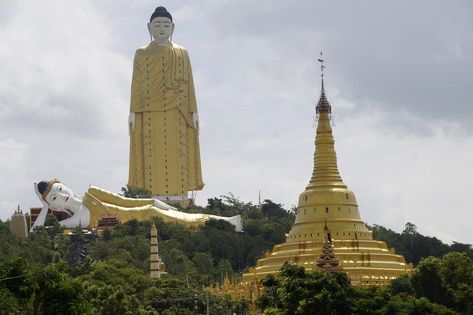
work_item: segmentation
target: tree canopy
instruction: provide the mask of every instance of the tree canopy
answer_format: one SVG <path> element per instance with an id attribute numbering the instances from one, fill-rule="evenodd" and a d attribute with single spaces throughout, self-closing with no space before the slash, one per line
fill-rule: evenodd
<path id="1" fill-rule="evenodd" d="M 25 240 L 14 239 L 9 230 L 10 221 L 0 222 L 0 314 L 204 314 L 207 294 L 202 287 L 222 284 L 225 275 L 238 281 L 242 273 L 275 245 L 283 242 L 294 221 L 294 212 L 268 199 L 259 206 L 243 202 L 231 195 L 208 199 L 206 207 L 188 207 L 180 210 L 190 212 L 199 212 L 227 216 L 242 215 L 245 232 L 237 233 L 229 222 L 212 220 L 199 229 L 189 229 L 179 224 L 163 222 L 160 218 L 141 222 L 133 220 L 104 231 L 100 238 L 84 234 L 78 229 L 66 236 L 55 218 L 47 217 L 47 227 L 40 227 Z M 263 279 L 264 293 L 257 304 L 269 314 L 359 314 L 471 314 L 473 297 L 472 252 L 471 245 L 458 243 L 447 245 L 435 238 L 421 235 L 414 224 L 409 223 L 401 234 L 380 226 L 373 226 L 374 237 L 385 241 L 417 266 L 411 275 L 398 278 L 385 288 L 353 288 L 344 273 L 333 275 L 320 271 L 307 273 L 300 267 L 285 265 L 279 275 Z M 167 273 L 159 280 L 149 279 L 150 229 L 153 222 L 158 227 L 159 253 L 165 263 Z M 229 308 L 242 315 L 247 302 L 209 296 L 211 314 L 225 314 Z M 127 191 L 130 197 L 139 196 L 144 192 Z"/>
<path id="2" fill-rule="evenodd" d="M 295 265 L 285 264 L 277 276 L 268 276 L 262 279 L 261 283 L 264 287 L 263 295 L 257 302 L 258 306 L 264 310 L 264 314 L 282 315 L 305 314 L 377 314 L 381 315 L 396 314 L 471 314 L 473 310 L 471 303 L 467 300 L 473 292 L 473 288 L 470 281 L 463 278 L 457 288 L 452 290 L 446 283 L 440 282 L 440 294 L 432 295 L 436 287 L 431 287 L 429 283 L 416 280 L 420 277 L 425 280 L 428 275 L 426 270 L 417 269 L 413 275 L 399 278 L 388 286 L 384 288 L 376 287 L 353 287 L 344 272 L 332 274 L 321 270 L 306 272 L 303 267 Z M 449 264 L 452 259 L 456 261 L 459 266 L 452 272 L 461 274 L 466 277 L 471 275 L 472 262 L 467 259 L 456 260 L 463 254 L 451 253 L 438 261 L 439 265 Z M 429 259 L 425 259 L 420 264 L 429 263 Z"/>

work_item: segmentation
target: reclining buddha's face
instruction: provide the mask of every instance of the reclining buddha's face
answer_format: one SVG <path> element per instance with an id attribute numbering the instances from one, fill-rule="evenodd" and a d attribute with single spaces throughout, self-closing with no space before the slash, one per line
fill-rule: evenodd
<path id="1" fill-rule="evenodd" d="M 80 198 L 68 187 L 61 183 L 54 183 L 51 189 L 45 197 L 45 200 L 49 205 L 51 209 L 59 211 L 69 210 L 74 212 L 82 202 Z"/>

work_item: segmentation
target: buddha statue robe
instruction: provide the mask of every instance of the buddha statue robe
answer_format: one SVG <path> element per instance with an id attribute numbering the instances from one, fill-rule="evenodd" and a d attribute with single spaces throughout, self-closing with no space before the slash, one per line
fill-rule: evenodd
<path id="1" fill-rule="evenodd" d="M 134 219 L 139 221 L 148 220 L 157 216 L 163 219 L 164 222 L 173 222 L 182 224 L 188 227 L 195 228 L 204 225 L 205 221 L 212 219 L 224 220 L 234 225 L 237 232 L 242 231 L 242 223 L 241 216 L 237 215 L 232 217 L 224 217 L 199 213 L 186 213 L 170 209 L 161 209 L 155 206 L 153 199 L 137 199 L 127 198 L 104 190 L 97 187 L 91 186 L 82 198 L 82 205 L 86 207 L 90 213 L 90 218 L 88 228 L 91 229 L 97 226 L 99 222 L 99 218 L 106 215 L 117 215 L 122 223 Z"/>
<path id="2" fill-rule="evenodd" d="M 135 114 L 134 126 L 130 132 L 130 158 L 128 187 L 143 188 L 151 191 L 153 195 L 168 197 L 171 201 L 174 196 L 186 198 L 188 191 L 201 190 L 204 185 L 202 178 L 198 133 L 198 126 L 194 126 L 193 115 L 197 110 L 193 79 L 190 61 L 186 49 L 173 43 L 166 45 L 160 45 L 152 42 L 145 47 L 138 49 L 135 55 L 131 91 L 131 113 Z M 165 200 L 168 198 L 159 198 Z"/>

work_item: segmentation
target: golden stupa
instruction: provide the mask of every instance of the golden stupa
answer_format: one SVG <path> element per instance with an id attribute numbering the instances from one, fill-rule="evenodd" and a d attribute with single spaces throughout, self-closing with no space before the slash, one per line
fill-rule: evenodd
<path id="1" fill-rule="evenodd" d="M 401 275 L 408 273 L 412 270 L 412 264 L 407 264 L 403 256 L 396 254 L 394 249 L 389 249 L 384 241 L 373 240 L 372 233 L 361 219 L 355 195 L 346 185 L 339 174 L 331 124 L 331 106 L 326 98 L 322 71 L 321 95 L 316 108 L 318 119 L 315 142 L 314 167 L 309 184 L 299 197 L 299 201 L 295 221 L 290 231 L 286 236 L 286 242 L 275 246 L 271 252 L 267 252 L 264 257 L 258 260 L 256 266 L 249 269 L 242 277 L 241 283 L 232 285 L 219 290 L 210 290 L 215 294 L 229 294 L 235 298 L 244 298 L 252 300 L 259 297 L 261 287 L 258 281 L 267 275 L 277 274 L 285 262 L 302 266 L 308 271 L 318 268 L 345 272 L 351 280 L 352 284 L 360 286 L 373 285 L 383 286 Z M 329 258 L 330 268 L 325 268 L 328 264 L 321 265 L 321 257 Z"/>

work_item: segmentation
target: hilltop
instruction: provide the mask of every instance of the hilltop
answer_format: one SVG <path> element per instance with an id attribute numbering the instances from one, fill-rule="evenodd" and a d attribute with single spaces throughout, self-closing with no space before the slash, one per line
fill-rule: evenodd
<path id="1" fill-rule="evenodd" d="M 62 313 L 77 314 L 191 314 L 204 312 L 207 294 L 202 287 L 221 284 L 225 276 L 237 282 L 241 273 L 255 264 L 256 260 L 275 245 L 283 241 L 294 220 L 293 209 L 285 209 L 279 204 L 266 200 L 259 206 L 243 202 L 230 195 L 209 199 L 206 207 L 195 207 L 182 210 L 192 212 L 201 212 L 226 216 L 241 214 L 244 221 L 244 233 L 236 233 L 229 223 L 222 221 L 208 221 L 202 229 L 192 230 L 178 224 L 167 224 L 157 217 L 153 220 L 158 229 L 159 252 L 165 263 L 168 274 L 158 281 L 149 280 L 149 240 L 152 221 L 130 221 L 105 231 L 102 238 L 91 237 L 77 230 L 70 236 L 65 236 L 57 222 L 52 216 L 48 220 L 49 227 L 39 229 L 25 241 L 16 240 L 9 232 L 9 221 L 0 223 L 0 279 L 0 310 L 9 314 L 35 313 L 40 314 Z M 302 271 L 285 267 L 285 278 L 272 277 L 263 283 L 270 291 L 276 287 L 283 288 L 270 301 L 266 293 L 258 303 L 263 308 L 285 310 L 287 299 L 283 289 L 293 281 L 312 282 L 319 284 L 290 303 L 299 303 L 318 295 L 317 290 L 329 284 L 347 289 L 344 298 L 329 294 L 326 301 L 354 299 L 364 303 L 363 309 L 368 309 L 366 302 L 376 296 L 397 307 L 411 308 L 421 304 L 438 313 L 471 310 L 467 297 L 473 296 L 472 288 L 459 285 L 472 283 L 472 266 L 473 251 L 470 244 L 454 243 L 448 246 L 436 238 L 418 234 L 415 224 L 407 223 L 404 231 L 398 233 L 381 226 L 371 226 L 374 238 L 386 241 L 389 247 L 393 247 L 410 262 L 419 267 L 411 277 L 401 278 L 386 289 L 354 289 L 346 280 L 317 273 L 306 274 Z M 231 301 L 224 298 L 210 297 L 211 314 L 223 314 L 229 308 L 242 313 L 246 306 L 245 301 Z M 400 295 L 409 298 L 401 303 L 396 302 Z M 435 294 L 427 290 L 428 287 L 438 289 Z M 444 273 L 447 266 L 450 274 Z"/>

